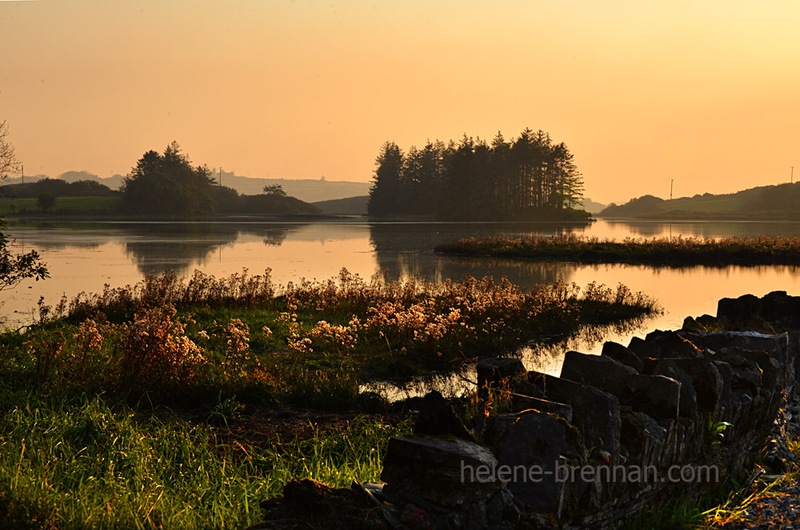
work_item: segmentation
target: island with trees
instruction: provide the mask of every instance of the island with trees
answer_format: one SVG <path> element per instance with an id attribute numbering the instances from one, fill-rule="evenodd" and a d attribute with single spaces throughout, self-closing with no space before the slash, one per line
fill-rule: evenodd
<path id="1" fill-rule="evenodd" d="M 368 213 L 371 218 L 391 218 L 414 217 L 448 220 L 563 220 L 586 221 L 590 214 L 576 208 L 581 202 L 583 191 L 583 179 L 573 160 L 573 155 L 564 143 L 554 143 L 546 132 L 525 129 L 516 140 L 509 142 L 499 133 L 490 144 L 466 136 L 459 142 L 428 141 L 423 148 L 410 147 L 405 154 L 396 143 L 387 141 L 381 148 L 376 160 L 376 168 L 368 205 Z"/>
<path id="2" fill-rule="evenodd" d="M 150 149 L 139 159 L 129 175 L 125 177 L 119 192 L 99 183 L 88 180 L 73 182 L 49 178 L 29 183 L 4 186 L 4 195 L 0 200 L 0 213 L 13 214 L 83 215 L 96 217 L 203 218 L 223 216 L 256 215 L 277 217 L 319 216 L 323 213 L 318 207 L 287 195 L 280 185 L 264 185 L 263 193 L 255 195 L 239 194 L 235 189 L 220 185 L 211 175 L 211 170 L 206 166 L 193 166 L 188 156 L 182 153 L 178 142 L 173 142 L 161 153 Z"/>

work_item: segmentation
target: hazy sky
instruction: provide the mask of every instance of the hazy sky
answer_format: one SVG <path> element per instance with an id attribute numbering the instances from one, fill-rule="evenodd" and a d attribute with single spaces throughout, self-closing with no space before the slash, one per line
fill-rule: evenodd
<path id="1" fill-rule="evenodd" d="M 666 197 L 673 178 L 676 196 L 725 191 L 789 181 L 791 165 L 800 180 L 800 2 L 771 0 L 659 1 L 558 0 L 481 1 L 135 0 L 0 1 L 0 121 L 7 119 L 11 140 L 28 174 L 86 170 L 104 177 L 128 172 L 143 153 L 177 140 L 194 162 L 249 176 L 369 181 L 380 144 L 391 139 L 405 149 L 435 139 L 458 139 L 464 134 L 490 139 L 500 130 L 510 140 L 526 127 L 548 131 L 554 140 L 568 144 L 585 179 L 587 197 L 604 202 L 621 201 L 647 193 Z"/>

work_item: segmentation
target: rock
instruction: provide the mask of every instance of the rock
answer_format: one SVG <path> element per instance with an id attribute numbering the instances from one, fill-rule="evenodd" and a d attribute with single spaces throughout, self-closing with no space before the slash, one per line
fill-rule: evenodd
<path id="1" fill-rule="evenodd" d="M 643 361 L 648 358 L 662 359 L 663 358 L 699 358 L 703 356 L 696 346 L 679 335 L 676 332 L 656 330 L 647 335 L 644 340 L 634 337 L 631 341 L 628 348 L 638 357 Z"/>
<path id="2" fill-rule="evenodd" d="M 735 299 L 725 298 L 718 301 L 717 310 L 717 318 L 725 318 L 731 325 L 735 326 L 747 321 L 751 315 L 759 313 L 761 306 L 761 301 L 753 295 L 745 295 Z"/>
<path id="3" fill-rule="evenodd" d="M 380 478 L 388 485 L 383 489 L 388 496 L 404 498 L 415 504 L 421 501 L 444 507 L 456 508 L 482 499 L 503 489 L 504 485 L 494 475 L 497 465 L 497 459 L 487 448 L 456 438 L 449 440 L 424 436 L 403 436 L 390 438 Z"/>
<path id="4" fill-rule="evenodd" d="M 425 396 L 419 404 L 420 410 L 415 422 L 414 433 L 441 436 L 451 435 L 470 441 L 474 441 L 473 437 L 453 411 L 450 401 L 446 399 L 437 391 L 432 391 Z"/>
<path id="5" fill-rule="evenodd" d="M 333 530 L 344 530 L 356 528 L 383 529 L 389 530 L 396 527 L 393 523 L 397 522 L 391 507 L 377 500 L 362 485 L 355 483 L 349 488 L 334 488 L 310 479 L 297 480 L 293 479 L 284 486 L 282 502 L 267 501 L 261 505 L 267 512 L 267 521 L 252 528 L 266 529 L 291 528 L 299 527 L 308 528 L 329 528 Z M 288 527 L 281 525 L 288 519 L 301 524 Z"/>
<path id="6" fill-rule="evenodd" d="M 479 393 L 479 397 L 485 399 L 488 395 L 488 389 L 501 386 L 502 382 L 523 374 L 526 372 L 523 364 L 520 359 L 512 358 L 493 358 L 483 358 L 478 361 L 476 367 Z"/>
<path id="7" fill-rule="evenodd" d="M 601 355 L 605 357 L 608 357 L 622 364 L 629 366 L 637 371 L 641 371 L 643 363 L 641 359 L 629 349 L 622 345 L 611 341 L 608 341 L 604 343 Z"/>
<path id="8" fill-rule="evenodd" d="M 718 406 L 716 410 L 712 411 L 712 419 L 715 420 L 722 418 L 727 418 L 731 417 L 733 405 L 733 392 L 731 382 L 733 379 L 733 369 L 728 363 L 716 360 L 712 362 L 720 377 L 720 383 L 718 397 Z M 700 396 L 698 396 L 698 405 L 700 405 Z"/>
<path id="9" fill-rule="evenodd" d="M 766 320 L 757 315 L 751 315 L 747 322 L 742 325 L 740 329 L 746 329 L 765 334 L 774 335 L 778 334 L 777 330 Z"/>
<path id="10" fill-rule="evenodd" d="M 781 378 L 786 382 L 787 390 L 791 390 L 794 385 L 796 370 L 796 362 L 798 358 L 798 343 L 789 339 L 796 332 L 782 333 L 778 335 L 769 335 L 752 331 L 742 332 L 730 331 L 728 332 L 693 333 L 682 333 L 687 339 L 708 350 L 716 352 L 724 348 L 746 350 L 758 350 L 765 351 L 771 358 L 776 360 L 782 373 Z M 800 335 L 796 336 L 800 340 Z"/>
<path id="11" fill-rule="evenodd" d="M 762 385 L 762 372 L 757 363 L 741 355 L 739 348 L 723 348 L 714 355 L 714 359 L 723 361 L 729 364 L 733 370 L 733 378 L 730 384 L 734 390 L 739 389 L 744 389 L 753 394 L 757 394 Z"/>
<path id="12" fill-rule="evenodd" d="M 656 465 L 660 458 L 662 449 L 666 440 L 666 430 L 657 423 L 653 418 L 642 412 L 634 411 L 625 406 L 621 414 L 621 442 L 628 455 L 628 465 L 634 463 L 641 466 L 647 466 Z"/>
<path id="13" fill-rule="evenodd" d="M 724 332 L 706 332 L 702 333 L 678 332 L 684 337 L 701 348 L 715 352 L 724 348 L 738 348 L 748 350 L 763 350 L 782 364 L 788 361 L 786 353 L 788 345 L 788 335 L 784 333 L 777 335 L 772 335 L 751 331 L 744 332 L 738 331 L 728 331 Z"/>
<path id="14" fill-rule="evenodd" d="M 589 386 L 585 386 L 575 382 L 532 371 L 527 373 L 526 380 L 530 391 L 541 397 L 570 405 L 573 411 L 573 419 L 572 424 L 578 428 L 586 446 L 591 447 L 597 447 L 606 451 L 614 458 L 619 454 L 620 442 L 620 428 L 619 401 L 617 397 Z"/>
<path id="15" fill-rule="evenodd" d="M 572 423 L 573 412 L 572 407 L 567 404 L 515 393 L 511 393 L 512 412 L 521 412 L 529 409 L 552 414 L 562 417 L 568 422 Z"/>
<path id="16" fill-rule="evenodd" d="M 697 400 L 697 394 L 694 388 L 692 378 L 685 372 L 677 367 L 674 359 L 665 359 L 655 361 L 648 366 L 647 373 L 653 375 L 662 375 L 676 380 L 681 383 L 680 394 L 680 407 L 679 405 L 680 416 L 691 418 L 696 418 L 698 409 Z"/>
<path id="17" fill-rule="evenodd" d="M 698 332 L 721 331 L 725 329 L 725 326 L 723 322 L 717 318 L 707 314 L 696 318 L 696 319 L 690 316 L 685 318 L 682 327 L 682 331 Z"/>
<path id="18" fill-rule="evenodd" d="M 499 469 L 506 473 L 498 478 L 502 478 L 517 500 L 539 513 L 552 513 L 558 518 L 561 514 L 570 482 L 566 480 L 557 480 L 556 473 L 579 461 L 580 450 L 577 433 L 567 423 L 548 414 L 531 411 L 522 414 L 501 433 L 496 447 Z"/>
<path id="19" fill-rule="evenodd" d="M 791 329 L 800 329 L 800 296 L 788 296 L 786 291 L 775 291 L 768 294 L 762 298 L 759 316 L 772 324 L 776 324 L 781 328 L 786 330 Z"/>
<path id="20" fill-rule="evenodd" d="M 629 405 L 635 410 L 643 412 L 657 419 L 678 419 L 680 405 L 681 383 L 674 379 L 660 375 L 647 375 L 637 374 L 629 380 L 627 394 L 622 401 L 624 405 Z"/>
<path id="21" fill-rule="evenodd" d="M 678 369 L 689 377 L 691 381 L 691 386 L 696 394 L 696 403 L 698 411 L 711 413 L 713 415 L 718 414 L 718 409 L 723 393 L 723 380 L 716 363 L 708 359 L 673 359 L 671 360 Z"/>
<path id="22" fill-rule="evenodd" d="M 569 380 L 588 385 L 608 393 L 619 396 L 625 392 L 629 381 L 638 372 L 634 369 L 608 357 L 584 354 L 574 351 L 568 351 L 565 355 L 562 368 L 561 377 Z"/>
<path id="23" fill-rule="evenodd" d="M 760 350 L 737 349 L 736 352 L 744 358 L 757 364 L 761 371 L 762 387 L 772 392 L 784 383 L 784 375 L 777 360 L 771 357 L 767 352 Z"/>

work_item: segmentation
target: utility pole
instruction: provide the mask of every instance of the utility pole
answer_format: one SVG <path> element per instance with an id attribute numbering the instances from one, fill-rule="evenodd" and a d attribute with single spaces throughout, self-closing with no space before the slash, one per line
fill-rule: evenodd
<path id="1" fill-rule="evenodd" d="M 793 184 L 793 167 L 792 165 L 791 170 L 790 183 Z"/>
<path id="2" fill-rule="evenodd" d="M 222 166 L 220 166 L 219 175 L 219 186 L 222 187 Z"/>
<path id="3" fill-rule="evenodd" d="M 670 202 L 673 198 L 673 187 L 674 179 L 671 179 L 670 192 Z"/>
<path id="4" fill-rule="evenodd" d="M 24 165 L 21 165 L 21 173 L 22 182 L 20 183 L 24 184 Z"/>

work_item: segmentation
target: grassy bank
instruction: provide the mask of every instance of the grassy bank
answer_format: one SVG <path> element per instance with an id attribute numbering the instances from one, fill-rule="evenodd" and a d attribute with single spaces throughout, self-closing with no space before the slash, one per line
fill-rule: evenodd
<path id="1" fill-rule="evenodd" d="M 78 214 L 91 215 L 113 215 L 119 211 L 120 197 L 56 197 L 53 207 L 46 212 L 41 209 L 37 198 L 16 198 L 0 197 L 0 215 L 4 216 L 18 214 L 33 214 L 68 215 Z"/>
<path id="2" fill-rule="evenodd" d="M 536 236 L 528 238 L 499 237 L 480 239 L 472 238 L 438 246 L 435 250 L 440 253 L 470 256 L 488 256 L 590 263 L 620 263 L 666 265 L 702 265 L 723 266 L 731 264 L 750 265 L 775 264 L 800 265 L 800 237 L 775 236 L 737 237 L 710 239 L 688 237 L 640 239 L 627 238 L 621 241 L 571 235 L 550 237 Z"/>
<path id="3" fill-rule="evenodd" d="M 393 426 L 376 419 L 358 420 L 336 434 L 316 432 L 309 438 L 258 444 L 227 439 L 209 425 L 174 417 L 164 419 L 142 413 L 135 408 L 99 397 L 75 396 L 67 401 L 30 395 L 10 405 L 6 401 L 0 423 L 0 527 L 11 528 L 243 528 L 261 521 L 260 500 L 280 495 L 284 484 L 292 478 L 313 478 L 336 486 L 347 486 L 353 481 L 377 481 L 380 475 L 382 457 L 388 437 L 410 431 L 408 422 Z"/>
<path id="4" fill-rule="evenodd" d="M 378 479 L 385 444 L 390 436 L 410 430 L 410 422 L 388 414 L 380 398 L 359 394 L 361 384 L 377 379 L 403 380 L 423 374 L 452 369 L 478 356 L 512 351 L 525 341 L 543 335 L 570 334 L 583 327 L 639 317 L 655 310 L 653 302 L 626 289 L 559 284 L 530 291 L 487 279 L 448 283 L 365 281 L 344 271 L 336 280 L 275 286 L 267 274 L 252 277 L 244 272 L 221 280 L 198 273 L 186 281 L 171 275 L 149 278 L 140 284 L 65 300 L 53 308 L 41 303 L 36 326 L 0 334 L 0 484 L 0 526 L 42 528 L 84 528 L 88 526 L 124 528 L 241 528 L 261 520 L 257 501 L 277 495 L 289 477 L 311 477 L 335 486 Z M 310 428 L 295 417 L 305 411 L 336 410 L 336 428 Z M 293 421 L 294 429 L 280 428 Z"/>

